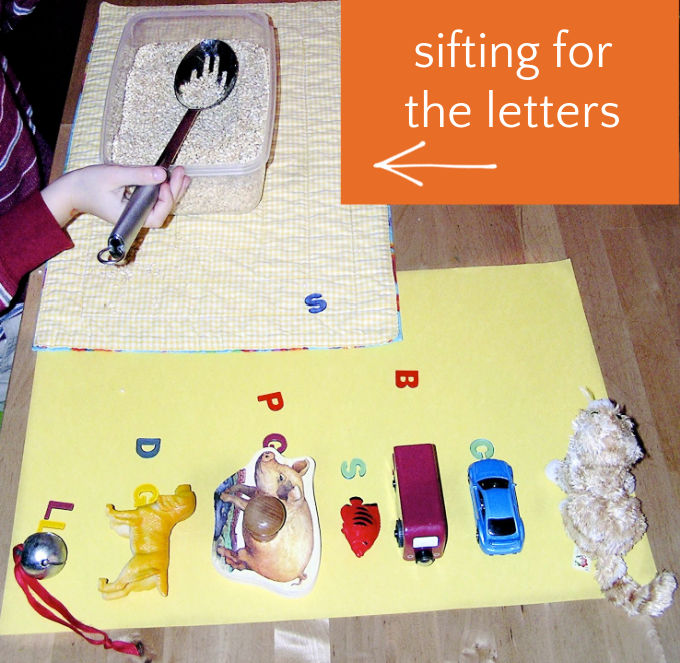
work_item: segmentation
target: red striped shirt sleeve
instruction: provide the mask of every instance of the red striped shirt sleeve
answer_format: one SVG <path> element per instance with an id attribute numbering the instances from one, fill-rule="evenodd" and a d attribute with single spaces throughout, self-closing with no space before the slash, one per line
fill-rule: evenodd
<path id="1" fill-rule="evenodd" d="M 17 291 L 21 279 L 25 275 L 52 257 L 74 245 L 65 230 L 61 228 L 45 203 L 38 190 L 8 212 L 0 217 L 0 309 L 6 308 Z"/>

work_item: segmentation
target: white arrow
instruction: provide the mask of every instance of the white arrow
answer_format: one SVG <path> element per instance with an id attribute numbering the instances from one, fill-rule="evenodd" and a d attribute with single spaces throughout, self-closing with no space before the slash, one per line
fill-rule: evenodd
<path id="1" fill-rule="evenodd" d="M 401 169 L 410 168 L 438 168 L 461 169 L 496 169 L 498 164 L 429 164 L 425 163 L 415 164 L 394 164 L 394 162 L 401 157 L 422 148 L 427 144 L 424 140 L 414 146 L 384 160 L 373 164 L 374 168 L 380 168 L 404 178 L 418 186 L 423 186 L 423 182 L 401 172 Z"/>

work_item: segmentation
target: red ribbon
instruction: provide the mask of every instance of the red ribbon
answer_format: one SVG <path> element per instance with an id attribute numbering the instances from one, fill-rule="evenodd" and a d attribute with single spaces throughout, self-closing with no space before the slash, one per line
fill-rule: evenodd
<path id="1" fill-rule="evenodd" d="M 37 579 L 27 574 L 21 565 L 21 557 L 23 549 L 23 544 L 18 544 L 13 550 L 13 556 L 15 564 L 14 573 L 16 580 L 26 596 L 29 603 L 39 615 L 66 627 L 78 634 L 90 643 L 96 645 L 102 645 L 107 649 L 112 649 L 119 652 L 136 656 L 143 656 L 143 646 L 141 642 L 138 643 L 112 640 L 105 632 L 85 624 L 74 617 L 62 603 L 48 592 Z M 60 614 L 63 618 L 59 617 L 54 611 Z M 38 597 L 44 604 L 40 603 Z M 100 637 L 89 637 L 95 635 Z"/>

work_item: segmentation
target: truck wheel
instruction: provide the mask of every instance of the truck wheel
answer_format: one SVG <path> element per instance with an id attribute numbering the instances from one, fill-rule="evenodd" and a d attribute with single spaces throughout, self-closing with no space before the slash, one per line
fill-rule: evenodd
<path id="1" fill-rule="evenodd" d="M 398 545 L 400 548 L 404 546 L 404 530 L 402 521 L 398 519 L 395 524 L 394 535 Z"/>

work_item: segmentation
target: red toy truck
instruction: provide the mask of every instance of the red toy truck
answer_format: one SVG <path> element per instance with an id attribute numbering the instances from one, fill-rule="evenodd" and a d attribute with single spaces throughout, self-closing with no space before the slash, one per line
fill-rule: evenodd
<path id="1" fill-rule="evenodd" d="M 443 554 L 447 538 L 447 523 L 437 460 L 436 448 L 434 444 L 413 444 L 393 447 L 393 483 L 397 496 L 398 517 L 394 533 L 399 547 L 403 548 L 403 558 L 409 561 L 413 560 L 421 564 L 430 564 Z"/>

